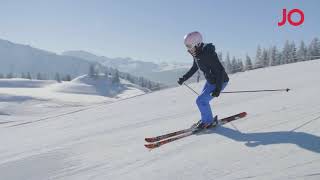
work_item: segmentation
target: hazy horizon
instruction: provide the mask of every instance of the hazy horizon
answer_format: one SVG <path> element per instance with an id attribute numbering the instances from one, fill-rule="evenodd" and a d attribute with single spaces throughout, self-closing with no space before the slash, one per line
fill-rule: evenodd
<path id="1" fill-rule="evenodd" d="M 74 2 L 61 0 L 53 1 L 42 1 L 34 0 L 26 2 L 22 2 L 15 0 L 9 1 L 3 0 L 0 9 L 0 23 L 2 27 L 0 31 L 0 38 L 19 44 L 29 45 L 36 48 L 60 54 L 65 51 L 76 50 L 86 51 L 97 55 L 112 58 L 124 58 L 129 57 L 137 60 L 157 62 L 191 62 L 191 58 L 186 51 L 183 42 L 183 36 L 190 31 L 198 30 L 203 33 L 205 42 L 211 42 L 216 45 L 217 51 L 244 59 L 246 52 L 254 58 L 257 45 L 264 47 L 275 45 L 281 48 L 286 40 L 298 42 L 302 40 L 308 43 L 315 37 L 319 37 L 320 27 L 317 23 L 317 18 L 320 14 L 317 8 L 320 4 L 318 1 L 263 1 L 251 1 L 247 0 L 241 1 L 211 1 L 207 0 L 199 2 L 190 0 L 173 2 L 169 1 L 150 2 L 143 0 L 137 2 L 117 1 L 105 1 L 99 0 Z M 280 20 L 283 7 L 289 9 L 298 8 L 305 12 L 305 23 L 299 27 L 288 26 L 278 27 L 276 23 Z"/>

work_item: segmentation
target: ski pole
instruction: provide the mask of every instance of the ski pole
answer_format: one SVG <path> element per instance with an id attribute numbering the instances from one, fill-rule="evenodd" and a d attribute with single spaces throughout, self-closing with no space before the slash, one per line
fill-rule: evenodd
<path id="1" fill-rule="evenodd" d="M 196 94 L 199 95 L 199 93 L 198 93 L 192 88 L 185 83 L 183 83 L 184 85 Z"/>
<path id="2" fill-rule="evenodd" d="M 284 91 L 288 92 L 292 89 L 287 88 L 285 89 L 272 89 L 258 90 L 254 90 L 238 91 L 230 91 L 220 92 L 223 93 L 246 93 L 261 92 L 274 92 L 279 91 L 277 92 Z M 198 95 L 200 94 L 195 91 L 195 90 L 185 83 L 183 83 L 184 85 L 196 94 Z"/>
<path id="3" fill-rule="evenodd" d="M 220 92 L 223 93 L 244 93 L 259 92 L 268 92 L 281 91 L 285 91 L 287 92 L 291 90 L 288 88 L 285 89 L 272 89 L 258 90 L 254 90 L 240 91 L 230 91 Z"/>

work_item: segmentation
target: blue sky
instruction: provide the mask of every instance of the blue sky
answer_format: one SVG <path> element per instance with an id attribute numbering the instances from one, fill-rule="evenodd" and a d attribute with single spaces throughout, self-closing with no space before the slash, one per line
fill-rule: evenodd
<path id="1" fill-rule="evenodd" d="M 196 30 L 202 32 L 206 42 L 215 43 L 217 51 L 228 52 L 239 57 L 244 57 L 247 52 L 253 57 L 258 44 L 264 47 L 275 45 L 282 47 L 286 39 L 298 41 L 303 40 L 308 42 L 314 37 L 320 37 L 320 1 L 316 0 L 204 0 L 93 0 L 30 0 L 26 1 L 16 0 L 0 0 L 0 38 L 19 43 L 28 44 L 35 47 L 59 53 L 68 50 L 83 50 L 110 57 L 128 57 L 148 61 L 166 61 L 187 62 L 191 60 L 183 44 L 183 37 L 186 33 Z M 305 12 L 305 23 L 299 27 L 287 25 L 278 28 L 277 23 L 281 18 L 283 8 L 291 9 L 298 8 Z"/>

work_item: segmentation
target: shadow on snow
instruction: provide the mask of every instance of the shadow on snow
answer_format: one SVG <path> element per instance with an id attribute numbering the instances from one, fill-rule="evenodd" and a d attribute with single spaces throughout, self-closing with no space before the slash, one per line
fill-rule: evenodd
<path id="1" fill-rule="evenodd" d="M 295 144 L 302 148 L 313 152 L 320 153 L 320 137 L 315 135 L 303 132 L 287 131 L 266 132 L 248 133 L 243 133 L 236 130 L 221 126 L 217 128 L 212 130 L 208 130 L 201 134 L 207 134 L 214 133 L 234 140 L 240 142 L 245 142 L 245 145 L 249 147 L 255 147 L 259 145 L 284 144 Z"/>

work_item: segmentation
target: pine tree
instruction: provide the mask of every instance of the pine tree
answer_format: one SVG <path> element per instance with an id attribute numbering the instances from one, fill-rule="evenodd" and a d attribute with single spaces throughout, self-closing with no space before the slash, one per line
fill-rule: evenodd
<path id="1" fill-rule="evenodd" d="M 65 76 L 64 80 L 67 81 L 71 81 L 72 80 L 71 75 L 70 76 L 69 74 Z"/>
<path id="2" fill-rule="evenodd" d="M 37 78 L 35 79 L 39 80 L 43 80 L 41 73 L 37 73 Z"/>
<path id="3" fill-rule="evenodd" d="M 276 57 L 277 61 L 276 59 L 277 65 L 280 65 L 282 60 L 282 52 L 278 51 L 277 50 Z"/>
<path id="4" fill-rule="evenodd" d="M 120 83 L 119 71 L 117 70 L 116 69 L 112 79 L 112 83 L 115 84 Z"/>
<path id="5" fill-rule="evenodd" d="M 297 49 L 296 51 L 296 46 L 294 42 L 294 40 L 290 45 L 290 53 L 289 57 L 290 57 L 289 61 L 290 63 L 297 62 L 297 51 L 296 53 Z"/>
<path id="6" fill-rule="evenodd" d="M 48 80 L 48 75 L 44 73 L 42 73 L 41 76 L 42 80 Z"/>
<path id="7" fill-rule="evenodd" d="M 26 77 L 25 73 L 21 73 L 21 77 L 22 79 L 26 79 Z"/>
<path id="8" fill-rule="evenodd" d="M 317 38 L 314 39 L 315 43 L 315 55 L 318 60 L 320 57 L 320 40 Z"/>
<path id="9" fill-rule="evenodd" d="M 312 44 L 310 43 L 307 49 L 307 60 L 312 60 L 313 57 L 312 52 L 313 51 L 312 48 Z"/>
<path id="10" fill-rule="evenodd" d="M 107 79 L 109 76 L 109 71 L 106 69 L 104 72 L 104 75 Z"/>
<path id="11" fill-rule="evenodd" d="M 6 78 L 8 79 L 12 79 L 13 77 L 13 73 L 11 72 L 7 74 Z"/>
<path id="12" fill-rule="evenodd" d="M 141 87 L 146 87 L 146 85 L 145 81 L 143 77 L 139 77 L 139 83 Z"/>
<path id="13" fill-rule="evenodd" d="M 278 51 L 276 46 L 272 46 L 274 47 L 271 47 L 269 57 L 269 66 L 275 66 L 280 64 L 280 59 L 278 57 Z"/>
<path id="14" fill-rule="evenodd" d="M 239 72 L 243 72 L 244 71 L 244 67 L 242 59 L 238 59 L 238 64 Z"/>
<path id="15" fill-rule="evenodd" d="M 262 51 L 260 45 L 258 45 L 256 53 L 255 62 L 255 68 L 259 68 L 263 67 L 262 58 Z"/>
<path id="16" fill-rule="evenodd" d="M 249 54 L 246 55 L 245 69 L 245 70 L 249 70 L 253 69 L 251 58 L 247 55 Z"/>
<path id="17" fill-rule="evenodd" d="M 89 77 L 91 77 L 91 78 L 96 76 L 96 71 L 94 63 L 93 65 L 92 63 L 89 67 Z"/>
<path id="18" fill-rule="evenodd" d="M 318 38 L 314 38 L 311 42 L 309 46 L 309 47 L 308 51 L 309 49 L 310 60 L 317 59 L 319 59 L 320 57 L 320 42 Z"/>
<path id="19" fill-rule="evenodd" d="M 280 64 L 286 64 L 290 62 L 290 54 L 291 48 L 289 42 L 290 41 L 286 41 L 282 52 L 282 56 L 281 56 L 282 58 Z"/>
<path id="20" fill-rule="evenodd" d="M 227 53 L 225 63 L 227 73 L 232 73 L 232 69 L 233 71 L 232 66 L 230 59 L 229 53 Z"/>
<path id="21" fill-rule="evenodd" d="M 303 40 L 302 42 L 301 40 L 299 48 L 297 52 L 297 57 L 298 61 L 306 61 L 307 59 L 307 48 Z"/>
<path id="22" fill-rule="evenodd" d="M 152 85 L 151 81 L 148 81 L 147 83 L 147 87 L 148 89 L 152 89 Z"/>
<path id="23" fill-rule="evenodd" d="M 59 83 L 61 83 L 61 80 L 60 75 L 61 74 L 57 73 L 55 75 L 55 80 Z"/>
<path id="24" fill-rule="evenodd" d="M 32 80 L 32 76 L 31 76 L 30 72 L 28 72 L 26 78 L 30 80 Z"/>
<path id="25" fill-rule="evenodd" d="M 127 73 L 126 76 L 126 80 L 127 80 L 132 83 L 133 83 L 133 79 L 129 73 Z"/>
<path id="26" fill-rule="evenodd" d="M 152 89 L 153 91 L 160 90 L 161 89 L 161 85 L 158 83 L 156 83 Z"/>
<path id="27" fill-rule="evenodd" d="M 269 59 L 269 57 L 268 50 L 264 48 L 262 53 L 261 60 L 262 67 L 266 67 L 270 64 Z"/>
<path id="28" fill-rule="evenodd" d="M 239 71 L 238 63 L 235 57 L 236 56 L 233 56 L 231 64 L 232 64 L 232 68 L 231 73 L 234 73 Z"/>

